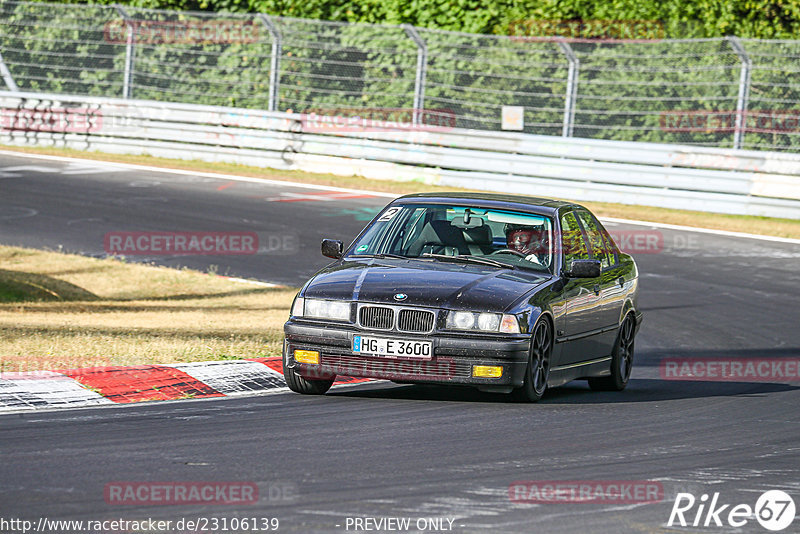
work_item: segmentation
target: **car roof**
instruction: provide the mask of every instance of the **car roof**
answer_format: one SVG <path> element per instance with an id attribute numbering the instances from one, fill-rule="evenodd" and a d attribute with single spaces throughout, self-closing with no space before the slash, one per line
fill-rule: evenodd
<path id="1" fill-rule="evenodd" d="M 493 193 L 469 192 L 437 192 L 435 193 L 418 193 L 406 195 L 398 198 L 394 202 L 410 200 L 414 203 L 423 203 L 427 202 L 438 203 L 446 202 L 496 208 L 500 207 L 521 209 L 554 215 L 560 208 L 569 207 L 583 207 L 577 204 L 569 202 L 530 196 Z"/>

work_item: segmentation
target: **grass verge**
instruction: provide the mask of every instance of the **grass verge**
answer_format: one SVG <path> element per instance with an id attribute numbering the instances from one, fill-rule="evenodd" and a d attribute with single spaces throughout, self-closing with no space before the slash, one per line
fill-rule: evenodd
<path id="1" fill-rule="evenodd" d="M 87 152 L 70 149 L 4 146 L 0 145 L 2 149 L 24 153 L 53 155 L 113 162 L 129 163 L 177 169 L 192 170 L 288 181 L 403 194 L 415 192 L 429 192 L 459 190 L 458 188 L 438 186 L 416 182 L 408 182 L 373 180 L 357 177 L 347 177 L 330 174 L 319 174 L 300 171 L 283 171 L 225 163 L 212 163 L 195 160 L 177 160 L 147 156 L 127 155 L 117 155 L 95 152 Z M 580 202 L 601 217 L 613 217 L 696 227 L 800 239 L 800 221 L 796 220 L 761 217 L 717 214 L 702 212 L 595 202 Z"/>
<path id="2" fill-rule="evenodd" d="M 195 271 L 126 263 L 115 259 L 100 259 L 0 245 L 0 372 L 50 370 L 111 365 L 129 365 L 263 357 L 281 354 L 282 330 L 296 289 L 284 287 L 264 287 L 237 282 Z"/>

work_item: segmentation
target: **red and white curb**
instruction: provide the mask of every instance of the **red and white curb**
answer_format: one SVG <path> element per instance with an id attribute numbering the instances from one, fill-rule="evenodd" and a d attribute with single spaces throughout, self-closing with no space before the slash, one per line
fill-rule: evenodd
<path id="1" fill-rule="evenodd" d="M 0 372 L 0 413 L 24 410 L 84 407 L 154 401 L 249 395 L 288 391 L 282 372 L 281 357 L 155 365 L 98 367 L 56 371 Z M 335 384 L 345 384 L 363 382 L 370 379 L 340 377 Z"/>

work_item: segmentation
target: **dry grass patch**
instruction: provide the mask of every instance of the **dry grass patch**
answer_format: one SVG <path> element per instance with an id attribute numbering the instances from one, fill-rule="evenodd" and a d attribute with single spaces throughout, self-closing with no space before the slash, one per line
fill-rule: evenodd
<path id="1" fill-rule="evenodd" d="M 128 163 L 178 169 L 191 170 L 323 185 L 404 194 L 418 192 L 465 191 L 471 190 L 426 184 L 419 182 L 407 182 L 380 180 L 296 171 L 284 171 L 225 163 L 213 163 L 194 160 L 177 160 L 147 156 L 106 154 L 97 152 L 87 152 L 70 149 L 4 146 L 0 145 L 3 149 L 36 154 L 46 154 L 104 161 Z M 762 217 L 730 215 L 609 203 L 579 202 L 601 216 L 630 219 L 775 236 L 800 239 L 800 221 Z"/>
<path id="2" fill-rule="evenodd" d="M 0 246 L 0 371 L 24 371 L 110 365 L 148 364 L 261 357 L 280 354 L 283 326 L 296 289 L 283 287 L 269 288 L 236 282 L 194 271 L 167 268 L 12 247 Z"/>

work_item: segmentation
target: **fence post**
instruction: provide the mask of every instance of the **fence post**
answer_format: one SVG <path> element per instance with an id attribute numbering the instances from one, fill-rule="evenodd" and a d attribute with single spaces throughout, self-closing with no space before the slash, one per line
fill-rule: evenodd
<path id="1" fill-rule="evenodd" d="M 134 66 L 135 27 L 132 20 L 122 6 L 115 4 L 114 7 L 116 10 L 125 21 L 127 28 L 126 51 L 123 80 L 123 98 L 127 99 L 132 98 L 132 85 Z"/>
<path id="2" fill-rule="evenodd" d="M 273 22 L 270 17 L 264 14 L 259 14 L 258 17 L 267 28 L 272 38 L 269 88 L 268 103 L 268 111 L 277 111 L 280 77 L 280 56 L 282 52 L 282 41 L 280 32 Z"/>
<path id="3" fill-rule="evenodd" d="M 564 113 L 562 132 L 562 137 L 573 137 L 575 109 L 577 93 L 579 61 L 569 44 L 563 40 L 559 40 L 558 45 L 566 57 L 569 62 Z"/>
<path id="4" fill-rule="evenodd" d="M 400 25 L 414 42 L 417 47 L 417 58 L 413 107 L 412 125 L 417 126 L 421 124 L 423 116 L 425 83 L 427 67 L 427 46 L 413 25 L 405 24 Z"/>
<path id="5" fill-rule="evenodd" d="M 751 71 L 752 63 L 743 46 L 739 38 L 734 36 L 725 37 L 737 55 L 741 63 L 740 77 L 738 94 L 733 145 L 734 149 L 742 149 L 747 124 L 746 117 L 749 99 Z"/>
<path id="6" fill-rule="evenodd" d="M 0 55 L 0 74 L 9 90 L 18 93 L 19 89 L 15 82 L 11 73 L 7 67 L 4 61 L 1 52 Z"/>

